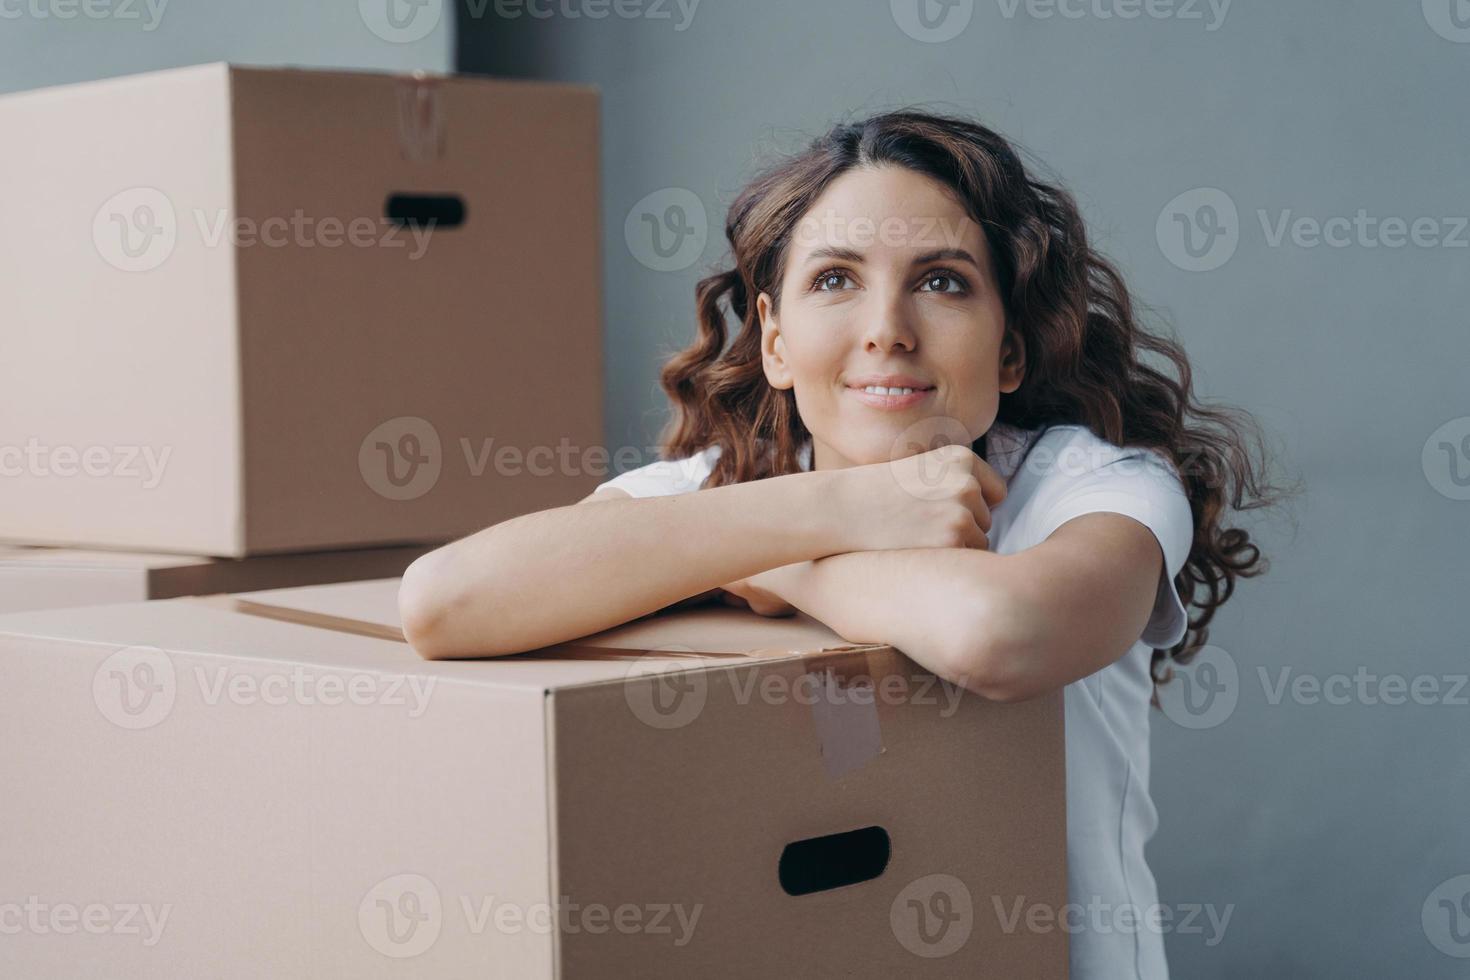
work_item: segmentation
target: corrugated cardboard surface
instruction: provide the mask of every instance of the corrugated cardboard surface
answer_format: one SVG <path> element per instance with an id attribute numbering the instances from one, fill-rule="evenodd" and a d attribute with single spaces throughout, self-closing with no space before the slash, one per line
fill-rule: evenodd
<path id="1" fill-rule="evenodd" d="M 239 551 L 241 462 L 234 264 L 229 247 L 206 248 L 194 233 L 182 234 L 167 262 L 148 272 L 126 272 L 109 264 L 92 231 L 100 213 L 105 247 L 121 247 L 121 234 L 143 249 L 143 228 L 162 227 L 163 218 L 135 190 L 164 189 L 177 206 L 213 215 L 231 207 L 228 71 L 215 65 L 0 97 L 0 129 L 9 134 L 0 161 L 0 184 L 25 191 L 8 195 L 6 220 L 0 223 L 0 266 L 6 270 L 6 314 L 0 325 L 0 448 L 23 452 L 32 439 L 45 458 L 15 460 L 0 513 L 0 541 L 233 555 Z M 59 460 L 63 476 L 56 476 L 57 451 L 78 453 L 77 463 Z M 80 470 L 80 458 L 94 452 L 93 476 Z M 163 477 L 154 487 L 147 462 L 149 453 Z M 180 231 L 193 228 L 193 221 L 181 213 Z"/>
<path id="2" fill-rule="evenodd" d="M 406 229 L 377 247 L 332 249 L 250 248 L 236 251 L 239 282 L 246 546 L 250 551 L 453 537 L 517 514 L 579 499 L 600 481 L 580 452 L 603 442 L 598 97 L 588 87 L 469 78 L 436 79 L 423 85 L 442 134 L 442 151 L 431 159 L 406 151 L 402 100 L 415 98 L 419 83 L 389 75 L 236 69 L 232 73 L 236 207 L 243 217 L 295 214 L 380 217 L 389 192 L 458 194 L 468 209 L 463 226 L 433 230 L 422 249 Z M 406 501 L 377 494 L 359 471 L 359 450 L 374 426 L 403 415 L 425 419 L 438 434 L 440 475 L 432 490 Z M 542 475 L 498 476 L 494 453 L 506 445 L 523 453 L 553 450 L 562 439 L 579 450 L 566 470 L 550 456 L 533 458 L 515 468 L 549 467 Z"/>
<path id="3" fill-rule="evenodd" d="M 0 616 L 0 738 L 39 749 L 0 755 L 10 833 L 0 840 L 0 876 L 18 893 L 174 904 L 165 938 L 148 949 L 117 936 L 10 936 L 0 950 L 3 975 L 216 976 L 1066 976 L 1065 932 L 1002 931 L 996 903 L 1008 909 L 1018 896 L 1059 909 L 1066 900 L 1064 766 L 1061 694 L 1009 706 L 946 692 L 894 649 L 848 643 L 805 616 L 773 621 L 723 606 L 657 615 L 551 650 L 485 661 L 424 662 L 402 643 L 327 627 L 337 621 L 396 626 L 395 580 L 244 595 L 242 601 L 320 619 L 318 627 L 228 609 L 218 597 Z M 893 842 L 888 867 L 872 879 L 797 897 L 780 888 L 776 865 L 789 842 L 880 825 Z M 376 692 L 365 703 L 269 702 L 260 694 L 296 675 L 318 696 L 327 677 Z M 939 958 L 914 940 L 915 928 L 950 936 L 958 901 L 968 912 L 961 943 Z M 866 702 L 851 695 L 888 677 L 900 685 Z M 660 700 L 671 679 L 691 700 Z M 675 907 L 697 915 L 688 931 L 676 926 Z"/>
<path id="4" fill-rule="evenodd" d="M 0 976 L 31 980 L 298 977 L 407 978 L 429 976 L 550 976 L 551 944 L 547 934 L 471 931 L 460 897 L 532 906 L 547 899 L 542 708 L 537 700 L 490 686 L 439 683 L 417 717 L 407 688 L 392 689 L 396 675 L 357 668 L 361 659 L 338 646 L 341 666 L 316 670 L 312 679 L 377 680 L 373 701 L 329 705 L 230 697 L 230 688 L 269 691 L 272 679 L 291 679 L 279 660 L 222 657 L 170 650 L 172 703 L 153 727 L 126 730 L 102 713 L 95 684 L 110 682 L 115 645 L 21 640 L 0 636 L 0 736 L 11 749 L 0 756 L 4 792 L 0 871 L 8 902 L 36 896 L 50 907 L 105 905 L 120 929 L 125 907 L 147 905 L 167 917 L 160 939 L 146 946 L 147 934 L 25 931 L 0 943 Z M 436 919 L 417 925 L 404 913 L 416 902 Z M 250 628 L 229 614 L 215 613 L 216 626 Z M 393 643 L 351 638 L 357 650 Z M 426 938 L 433 943 L 412 957 L 400 955 Z"/>
<path id="5" fill-rule="evenodd" d="M 0 181 L 20 189 L 0 230 L 0 264 L 8 270 L 7 315 L 0 340 L 0 452 L 39 447 L 44 466 L 22 458 L 0 510 L 0 541 L 225 556 L 445 540 L 519 513 L 576 500 L 607 475 L 606 461 L 586 452 L 603 441 L 598 96 L 592 88 L 542 83 L 211 65 L 0 98 L 0 128 L 20 135 L 0 158 Z M 468 209 L 465 223 L 420 237 L 382 222 L 390 194 L 458 195 Z M 177 241 L 157 267 L 129 271 L 115 263 L 121 231 L 141 248 L 142 230 L 172 224 Z M 350 245 L 343 228 L 370 220 L 368 244 Z M 78 474 L 77 460 L 90 451 L 94 475 Z M 148 453 L 162 476 L 149 486 Z M 415 130 L 433 120 L 433 140 Z"/>
<path id="6" fill-rule="evenodd" d="M 427 545 L 392 548 L 363 549 L 224 559 L 147 553 L 23 547 L 0 548 L 0 613 L 137 601 L 250 590 L 288 588 L 332 582 L 400 575 L 410 562 L 427 550 Z"/>
<path id="7" fill-rule="evenodd" d="M 551 700 L 557 890 L 581 903 L 653 909 L 663 905 L 701 911 L 686 943 L 674 932 L 581 929 L 557 936 L 560 976 L 721 977 L 809 976 L 1065 978 L 1068 968 L 1065 934 L 1005 929 L 995 903 L 1009 911 L 1018 898 L 1059 910 L 1067 901 L 1063 732 L 1059 726 L 1060 694 L 1020 704 L 997 704 L 963 693 L 947 715 L 945 693 L 925 686 L 934 679 L 889 648 L 807 661 L 762 662 L 699 672 L 681 695 L 700 704 L 686 723 L 665 730 L 646 724 L 628 712 L 623 691 L 603 687 L 556 691 Z M 881 753 L 835 775 L 824 764 L 820 725 L 803 676 L 834 666 L 848 677 L 901 680 L 907 696 L 874 698 L 881 734 Z M 893 843 L 889 865 L 878 878 L 812 894 L 789 896 L 778 883 L 778 866 L 784 847 L 793 842 L 873 826 L 883 827 Z M 945 957 L 920 956 L 903 943 L 922 927 L 964 940 Z M 841 724 L 859 728 L 864 710 L 836 696 L 837 710 L 857 714 Z M 944 923 L 936 912 L 967 910 L 968 918 Z M 936 874 L 959 879 L 962 890 Z"/>

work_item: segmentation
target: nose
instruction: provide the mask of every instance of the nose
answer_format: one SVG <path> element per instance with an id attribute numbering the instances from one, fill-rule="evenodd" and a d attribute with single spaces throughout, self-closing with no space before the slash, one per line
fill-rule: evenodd
<path id="1" fill-rule="evenodd" d="M 896 289 L 891 295 L 876 295 L 871 311 L 864 324 L 864 349 L 886 352 L 900 346 L 911 352 L 916 345 L 917 339 L 906 304 L 904 292 Z"/>

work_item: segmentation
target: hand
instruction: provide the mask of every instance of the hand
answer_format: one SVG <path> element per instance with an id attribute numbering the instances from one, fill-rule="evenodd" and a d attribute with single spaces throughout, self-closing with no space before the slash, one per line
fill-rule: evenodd
<path id="1" fill-rule="evenodd" d="M 967 445 L 948 445 L 901 459 L 852 467 L 839 471 L 837 506 L 845 509 L 856 539 L 854 550 L 944 548 L 951 547 L 987 550 L 992 510 L 1006 496 L 1006 485 L 994 469 Z"/>
<path id="2" fill-rule="evenodd" d="M 810 565 L 809 561 L 768 570 L 724 585 L 721 600 L 730 605 L 746 608 L 760 615 L 770 617 L 790 616 L 798 611 L 781 593 L 783 587 L 790 584 L 793 576 L 801 573 L 801 566 Z"/>

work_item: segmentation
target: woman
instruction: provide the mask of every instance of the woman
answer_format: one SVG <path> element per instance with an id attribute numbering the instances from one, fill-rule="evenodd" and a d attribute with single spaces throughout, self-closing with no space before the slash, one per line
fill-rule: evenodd
<path id="1" fill-rule="evenodd" d="M 1088 245 L 1077 207 L 1067 191 L 1033 178 L 1005 138 L 970 121 L 906 110 L 840 126 L 754 180 L 731 206 L 726 227 L 734 265 L 698 284 L 699 337 L 665 366 L 661 380 L 677 411 L 664 435 L 664 459 L 609 480 L 581 503 L 509 520 L 423 557 L 405 574 L 400 605 L 412 645 L 430 659 L 517 652 L 592 633 L 677 603 L 722 598 L 771 616 L 801 610 L 852 641 L 890 643 L 933 672 L 985 697 L 1009 702 L 1065 689 L 1070 900 L 1146 914 L 1158 895 L 1142 851 L 1157 823 L 1149 795 L 1148 710 L 1171 661 L 1183 663 L 1207 639 L 1207 624 L 1241 576 L 1260 574 L 1265 564 L 1244 530 L 1221 526 L 1227 500 L 1238 511 L 1270 502 L 1242 435 L 1250 417 L 1193 402 L 1190 367 L 1181 347 L 1140 327 L 1119 272 Z M 1083 928 L 1071 937 L 1072 977 L 1166 977 L 1161 931 Z M 1141 360 L 1159 354 L 1177 378 Z M 739 325 L 728 339 L 725 305 Z"/>

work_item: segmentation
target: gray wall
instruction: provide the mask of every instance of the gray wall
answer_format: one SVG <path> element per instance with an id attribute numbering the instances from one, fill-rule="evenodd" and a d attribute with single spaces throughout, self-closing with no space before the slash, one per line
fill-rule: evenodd
<path id="1" fill-rule="evenodd" d="M 356 68 L 446 70 L 450 67 L 454 16 L 442 0 L 430 0 L 411 15 L 401 9 L 396 30 L 385 15 L 387 4 L 401 0 L 331 0 L 327 2 L 292 2 L 281 0 L 0 0 L 0 93 L 215 61 L 231 61 L 245 64 Z"/>
<path id="2" fill-rule="evenodd" d="M 920 41 L 898 26 L 916 23 L 914 1 L 703 0 L 686 27 L 675 3 L 669 17 L 530 17 L 524 8 L 460 4 L 461 70 L 596 83 L 603 89 L 608 444 L 651 448 L 667 407 L 655 381 L 658 362 L 693 335 L 693 283 L 723 257 L 723 212 L 762 154 L 793 149 L 840 118 L 911 103 L 972 114 L 1024 144 L 1080 194 L 1095 237 L 1122 265 L 1139 296 L 1168 315 L 1193 358 L 1202 395 L 1251 408 L 1271 433 L 1285 479 L 1302 479 L 1307 493 L 1271 521 L 1251 521 L 1275 569 L 1244 584 L 1215 621 L 1216 700 L 1154 714 L 1155 795 L 1163 824 L 1149 851 L 1165 904 L 1180 917 L 1195 903 L 1232 915 L 1222 937 L 1173 930 L 1166 939 L 1175 976 L 1464 977 L 1470 942 L 1456 943 L 1438 899 L 1463 895 L 1470 872 L 1470 708 L 1445 696 L 1468 668 L 1464 610 L 1470 502 L 1455 473 L 1470 471 L 1470 330 L 1470 235 L 1452 219 L 1470 214 L 1470 137 L 1463 106 L 1470 76 L 1470 28 L 1457 29 L 1447 0 L 1391 4 L 1352 0 L 1230 4 L 1156 1 L 1131 20 L 1095 14 L 1130 10 L 1125 0 L 1072 0 L 1064 17 L 1055 5 L 959 2 L 948 16 L 971 19 L 952 40 Z M 707 212 L 708 239 L 661 272 L 647 241 L 626 242 L 623 223 L 640 198 L 669 187 L 691 190 Z M 1313 245 L 1309 226 L 1274 239 L 1280 219 L 1354 217 L 1361 208 L 1374 225 Z M 1192 259 L 1174 214 L 1204 222 L 1209 203 L 1225 228 L 1208 251 Z M 1274 698 L 1281 670 L 1321 682 L 1345 674 L 1351 683 L 1344 704 L 1302 688 Z M 1378 677 L 1420 678 L 1422 704 L 1379 702 Z M 1423 218 L 1418 244 L 1385 245 L 1377 221 Z M 1239 216 L 1232 221 L 1219 195 L 1176 196 L 1200 187 L 1222 191 Z M 1194 223 L 1196 251 L 1208 241 Z"/>

